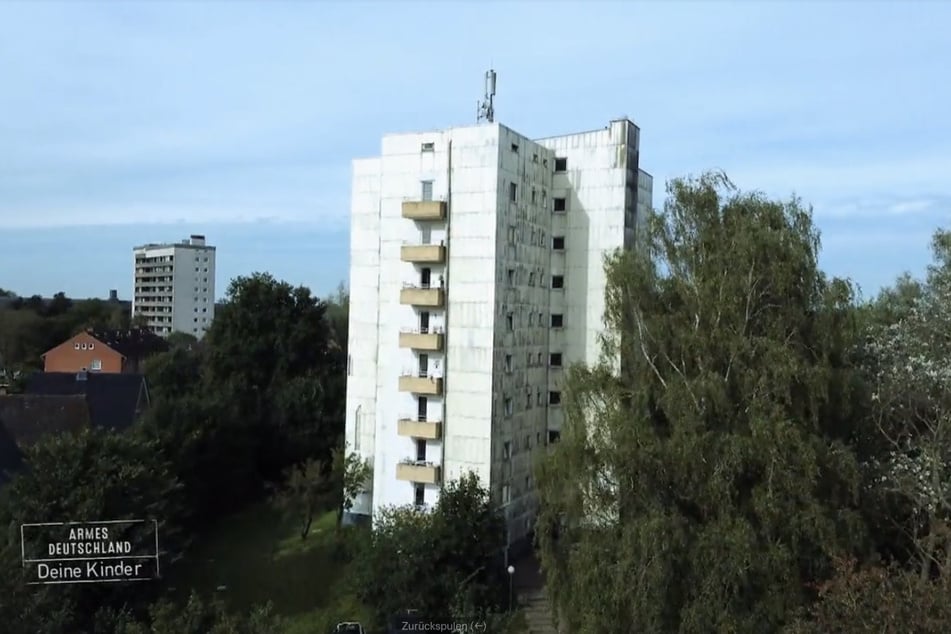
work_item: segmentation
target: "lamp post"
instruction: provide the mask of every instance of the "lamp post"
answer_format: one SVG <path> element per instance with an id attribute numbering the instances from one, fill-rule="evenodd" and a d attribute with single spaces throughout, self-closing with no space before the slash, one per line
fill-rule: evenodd
<path id="1" fill-rule="evenodd" d="M 513 608 L 514 587 L 513 585 L 514 579 L 515 567 L 511 565 L 507 566 L 507 570 L 509 577 L 509 612 L 511 612 Z"/>

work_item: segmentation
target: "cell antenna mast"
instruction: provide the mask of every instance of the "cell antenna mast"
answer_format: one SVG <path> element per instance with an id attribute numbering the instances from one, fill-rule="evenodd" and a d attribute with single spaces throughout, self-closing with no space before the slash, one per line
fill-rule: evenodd
<path id="1" fill-rule="evenodd" d="M 484 100 L 478 103 L 477 121 L 480 122 L 484 121 L 489 123 L 494 122 L 494 97 L 496 94 L 496 72 L 490 68 L 485 75 L 485 93 Z"/>

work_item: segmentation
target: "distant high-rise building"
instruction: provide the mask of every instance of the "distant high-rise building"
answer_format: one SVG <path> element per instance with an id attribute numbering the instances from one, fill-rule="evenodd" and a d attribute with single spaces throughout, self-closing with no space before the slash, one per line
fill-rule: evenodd
<path id="1" fill-rule="evenodd" d="M 133 319 L 137 317 L 144 318 L 146 326 L 155 333 L 164 336 L 174 332 L 183 332 L 202 338 L 212 322 L 215 314 L 215 247 L 207 245 L 204 235 L 193 235 L 180 243 L 150 244 L 134 247 L 134 287 L 132 313 Z"/>
<path id="2" fill-rule="evenodd" d="M 559 437 L 563 416 L 561 399 L 564 368 L 575 362 L 594 363 L 600 358 L 606 283 L 603 256 L 616 250 L 635 248 L 637 227 L 651 203 L 652 176 L 639 169 L 639 128 L 622 118 L 599 130 L 532 141 L 497 122 L 434 132 L 384 136 L 381 157 L 354 161 L 351 214 L 350 312 L 346 434 L 349 450 L 369 459 L 373 468 L 372 487 L 357 499 L 349 519 L 375 516 L 382 507 L 401 504 L 432 505 L 445 482 L 474 471 L 506 512 L 511 544 L 530 534 L 536 510 L 532 470 L 534 456 Z"/>

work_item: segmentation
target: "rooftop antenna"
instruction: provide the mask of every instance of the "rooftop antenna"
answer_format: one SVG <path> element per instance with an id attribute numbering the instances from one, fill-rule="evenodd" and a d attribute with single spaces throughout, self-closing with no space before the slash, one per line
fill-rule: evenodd
<path id="1" fill-rule="evenodd" d="M 490 68 L 485 74 L 485 93 L 484 100 L 478 103 L 477 118 L 477 122 L 494 122 L 494 97 L 496 94 L 496 72 Z"/>

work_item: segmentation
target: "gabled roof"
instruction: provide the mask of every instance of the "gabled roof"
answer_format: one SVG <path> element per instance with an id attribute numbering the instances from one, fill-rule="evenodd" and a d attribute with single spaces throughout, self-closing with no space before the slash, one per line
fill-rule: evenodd
<path id="1" fill-rule="evenodd" d="M 134 423 L 141 398 L 149 399 L 145 378 L 142 374 L 37 372 L 26 380 L 23 392 L 28 395 L 67 396 L 65 395 L 79 396 L 87 404 L 91 424 L 97 427 L 116 430 L 126 429 Z"/>
<path id="2" fill-rule="evenodd" d="M 88 334 L 127 358 L 136 357 L 142 357 L 169 350 L 169 345 L 163 338 L 144 328 L 138 329 L 116 330 L 88 330 Z"/>
<path id="3" fill-rule="evenodd" d="M 81 395 L 49 396 L 45 395 L 18 394 L 14 395 L 0 396 L 0 424 L 22 450 L 33 444 L 42 436 L 52 433 L 57 433 L 78 431 L 90 424 L 90 412 L 85 398 Z"/>

